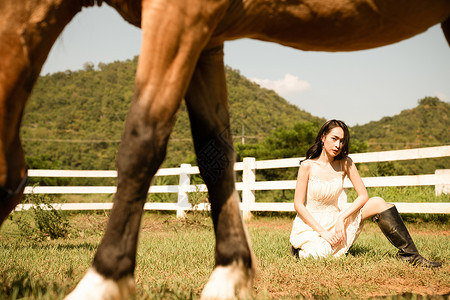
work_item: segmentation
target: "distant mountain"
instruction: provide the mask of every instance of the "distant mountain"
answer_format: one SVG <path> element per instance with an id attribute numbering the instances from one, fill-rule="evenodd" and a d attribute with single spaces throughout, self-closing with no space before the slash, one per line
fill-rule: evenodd
<path id="1" fill-rule="evenodd" d="M 86 63 L 83 70 L 60 72 L 40 77 L 34 89 L 26 108 L 21 132 L 28 163 L 31 168 L 96 169 L 115 169 L 115 157 L 129 105 L 133 94 L 137 57 L 135 59 L 107 64 L 100 63 L 97 70 L 91 63 Z M 244 137 L 246 143 L 255 143 L 261 140 L 276 128 L 285 127 L 299 121 L 324 121 L 292 105 L 272 91 L 262 88 L 240 75 L 239 71 L 226 67 L 231 119 L 231 130 L 237 142 Z M 192 144 L 186 107 L 183 105 L 177 117 L 177 121 L 169 145 L 168 154 L 164 166 L 178 166 L 183 162 L 196 164 Z"/>
<path id="2" fill-rule="evenodd" d="M 400 114 L 390 117 L 385 117 L 378 121 L 371 122 L 364 125 L 352 127 L 354 137 L 360 140 L 365 141 L 369 144 L 369 151 L 373 151 L 397 149 L 404 149 L 445 145 L 450 145 L 450 103 L 441 101 L 435 97 L 427 97 L 420 100 L 418 106 L 411 109 L 403 110 Z"/>
<path id="3" fill-rule="evenodd" d="M 361 141 L 365 141 L 368 145 L 367 151 L 371 152 L 376 151 L 384 151 L 388 150 L 417 148 L 446 145 L 450 145 L 450 103 L 441 101 L 435 97 L 427 97 L 420 100 L 417 107 L 405 110 L 399 114 L 391 117 L 385 117 L 378 121 L 359 126 L 352 127 L 353 136 Z M 373 175 L 431 174 L 437 169 L 450 169 L 450 160 L 448 157 L 431 159 L 408 161 L 389 162 L 379 163 L 374 167 L 373 164 L 369 164 L 368 168 L 360 168 L 363 173 Z"/>

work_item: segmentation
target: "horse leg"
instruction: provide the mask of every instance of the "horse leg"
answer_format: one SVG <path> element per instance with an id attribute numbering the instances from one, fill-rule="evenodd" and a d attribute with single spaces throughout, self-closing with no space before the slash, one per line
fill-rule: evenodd
<path id="1" fill-rule="evenodd" d="M 186 95 L 186 99 L 200 172 L 208 188 L 211 205 L 213 222 L 216 236 L 215 259 L 215 268 L 202 293 L 202 299 L 228 299 L 246 297 L 249 292 L 254 272 L 254 259 L 246 230 L 240 212 L 238 195 L 235 189 L 234 166 L 235 154 L 231 136 L 225 75 L 223 60 L 223 45 L 204 52 L 200 57 L 192 79 Z"/>
<path id="2" fill-rule="evenodd" d="M 0 62 L 0 142 L 0 225 L 21 200 L 26 180 L 26 167 L 23 148 L 21 144 L 19 131 L 24 107 L 30 93 L 24 90 L 24 84 L 20 79 L 20 73 L 23 72 L 21 67 L 12 70 L 8 68 L 8 58 L 14 57 L 16 53 L 6 56 L 6 58 Z M 0 36 L 0 43 L 3 43 L 3 36 Z M 20 60 L 20 58 L 15 59 Z"/>
<path id="3" fill-rule="evenodd" d="M 25 104 L 38 77 L 43 64 L 53 44 L 65 26 L 81 8 L 81 4 L 69 0 L 62 3 L 50 3 L 50 1 L 29 1 L 25 4 L 12 0 L 2 0 L 0 6 L 0 140 L 0 225 L 20 201 L 27 178 L 24 154 L 20 140 L 19 130 Z"/>
<path id="4" fill-rule="evenodd" d="M 2 130 L 2 137 L 0 141 L 0 191 L 0 225 L 19 203 L 22 197 L 24 188 L 27 180 L 26 169 L 24 154 L 20 140 L 19 135 L 20 118 L 22 114 L 21 110 L 16 113 L 15 117 L 19 117 L 18 124 L 12 128 L 8 128 L 7 130 Z M 4 124 L 7 123 L 3 115 L 0 120 L 0 128 L 5 127 Z M 11 115 L 10 110 L 3 110 L 9 115 Z"/>
<path id="5" fill-rule="evenodd" d="M 142 6 L 142 47 L 137 70 L 134 96 L 127 119 L 117 159 L 118 176 L 117 187 L 112 210 L 105 234 L 99 246 L 91 268 L 67 299 L 123 299 L 133 292 L 134 282 L 133 277 L 139 229 L 143 207 L 146 200 L 151 180 L 165 157 L 166 145 L 175 120 L 175 116 L 193 73 L 199 54 L 207 42 L 218 19 L 224 8 L 185 1 L 165 1 L 161 3 L 154 1 L 143 1 Z M 200 12 L 212 14 L 199 17 Z"/>

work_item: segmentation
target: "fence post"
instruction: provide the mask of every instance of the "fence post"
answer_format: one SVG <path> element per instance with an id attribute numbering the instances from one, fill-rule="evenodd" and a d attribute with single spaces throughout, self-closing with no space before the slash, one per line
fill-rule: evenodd
<path id="1" fill-rule="evenodd" d="M 243 161 L 243 182 L 242 199 L 242 212 L 244 220 L 248 220 L 251 219 L 252 215 L 250 208 L 250 205 L 255 202 L 255 193 L 253 189 L 252 191 L 252 187 L 256 181 L 255 179 L 256 159 L 252 157 L 246 157 Z"/>
<path id="2" fill-rule="evenodd" d="M 438 196 L 442 195 L 443 194 L 450 194 L 450 169 L 437 169 L 439 170 L 435 170 L 435 176 L 439 178 L 440 177 L 444 179 L 445 180 L 439 180 L 442 182 L 446 182 L 449 184 L 436 184 L 435 187 L 435 195 Z"/>
<path id="3" fill-rule="evenodd" d="M 189 170 L 191 166 L 190 164 L 181 164 L 180 169 L 179 186 L 177 206 L 177 218 L 185 218 L 186 214 L 186 210 L 190 208 L 189 200 L 188 198 L 188 194 L 190 183 L 190 177 Z"/>

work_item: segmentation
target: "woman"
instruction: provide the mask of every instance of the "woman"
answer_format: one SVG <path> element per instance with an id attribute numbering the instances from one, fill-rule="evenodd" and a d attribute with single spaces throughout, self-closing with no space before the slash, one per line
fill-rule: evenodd
<path id="1" fill-rule="evenodd" d="M 330 120 L 324 124 L 320 130 L 312 147 L 307 151 L 306 158 L 300 165 L 296 186 L 294 204 L 297 215 L 294 221 L 290 238 L 292 254 L 297 257 L 315 257 L 340 256 L 346 253 L 358 236 L 366 219 L 373 217 L 389 241 L 399 250 L 398 257 L 415 265 L 420 265 L 426 267 L 440 267 L 442 263 L 429 261 L 420 255 L 395 206 L 387 203 L 382 198 L 376 197 L 369 199 L 367 191 L 354 163 L 348 155 L 349 141 L 349 130 L 344 122 L 337 120 Z M 346 175 L 350 179 L 357 193 L 357 197 L 347 209 L 343 210 L 338 206 L 338 199 L 343 190 L 343 182 Z"/>

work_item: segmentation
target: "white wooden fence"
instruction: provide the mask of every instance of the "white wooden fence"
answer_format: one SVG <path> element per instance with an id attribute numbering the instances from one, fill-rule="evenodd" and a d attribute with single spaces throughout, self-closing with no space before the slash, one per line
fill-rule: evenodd
<path id="1" fill-rule="evenodd" d="M 242 199 L 241 208 L 245 219 L 251 218 L 251 211 L 273 211 L 294 212 L 293 202 L 289 203 L 264 203 L 255 201 L 255 190 L 284 190 L 295 189 L 296 180 L 266 181 L 256 181 L 255 171 L 263 169 L 286 168 L 294 167 L 298 169 L 299 161 L 304 158 L 295 158 L 257 161 L 253 158 L 244 158 L 243 162 L 235 163 L 234 170 L 243 172 L 242 182 L 236 182 L 236 189 L 242 192 Z M 160 169 L 155 176 L 179 176 L 179 185 L 150 186 L 149 193 L 178 193 L 178 203 L 145 203 L 144 210 L 172 210 L 177 211 L 177 217 L 183 217 L 186 211 L 193 208 L 189 201 L 189 192 L 208 191 L 205 184 L 194 185 L 190 184 L 190 175 L 199 173 L 199 168 L 188 164 L 182 164 L 180 168 L 172 168 Z M 367 187 L 395 186 L 423 186 L 430 185 L 435 186 L 436 195 L 443 193 L 450 193 L 450 170 L 436 170 L 434 174 L 406 176 L 370 177 L 362 178 Z M 354 154 L 350 155 L 355 163 L 360 163 L 390 161 L 446 157 L 450 157 L 450 145 L 446 146 L 378 152 Z M 113 194 L 116 190 L 116 186 L 41 186 L 31 187 L 25 187 L 25 193 L 46 194 Z M 86 171 L 64 170 L 29 170 L 29 177 L 91 177 L 114 178 L 118 175 L 116 171 Z M 395 203 L 400 213 L 450 213 L 450 203 L 403 203 Z M 107 210 L 112 208 L 112 203 L 55 203 L 53 207 L 64 210 Z M 32 204 L 21 204 L 15 210 L 25 210 L 30 208 Z M 201 210 L 209 209 L 209 204 L 202 203 L 195 208 Z M 352 187 L 351 182 L 346 178 L 343 187 L 347 189 Z M 346 195 L 343 196 L 341 205 L 348 205 Z"/>

